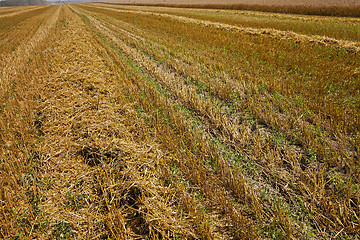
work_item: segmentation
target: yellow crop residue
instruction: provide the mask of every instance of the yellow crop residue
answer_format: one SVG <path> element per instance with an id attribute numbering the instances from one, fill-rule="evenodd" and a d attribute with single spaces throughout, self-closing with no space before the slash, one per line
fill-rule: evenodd
<path id="1" fill-rule="evenodd" d="M 0 238 L 9 239 L 329 239 L 333 238 L 356 239 L 360 233 L 359 221 L 360 81 L 359 29 L 355 18 L 320 17 L 224 10 L 181 9 L 92 3 L 34 7 L 4 8 L 0 13 Z"/>

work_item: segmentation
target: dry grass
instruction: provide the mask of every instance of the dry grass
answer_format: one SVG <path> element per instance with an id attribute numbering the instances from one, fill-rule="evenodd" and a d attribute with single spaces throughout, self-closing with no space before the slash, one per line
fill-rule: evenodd
<path id="1" fill-rule="evenodd" d="M 283 27 L 277 30 L 265 29 L 270 25 L 256 26 L 250 21 L 248 27 L 239 25 L 246 13 L 221 18 L 211 10 L 187 10 L 102 4 L 83 4 L 45 7 L 3 16 L 13 27 L 3 24 L 4 30 L 1 34 L 1 71 L 0 168 L 0 237 L 7 239 L 83 239 L 303 239 L 358 238 L 360 233 L 359 220 L 359 153 L 360 149 L 359 120 L 359 44 L 358 40 L 344 41 L 345 37 L 334 38 L 314 36 L 314 32 L 287 32 L 298 22 L 303 25 L 316 18 L 303 16 L 284 16 Z M 317 22 L 341 21 L 337 18 L 316 17 Z M 340 22 L 347 27 L 354 19 L 344 19 Z"/>

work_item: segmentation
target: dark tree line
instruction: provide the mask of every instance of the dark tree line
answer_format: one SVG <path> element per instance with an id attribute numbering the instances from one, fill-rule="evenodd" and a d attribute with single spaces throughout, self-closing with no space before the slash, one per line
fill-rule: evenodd
<path id="1" fill-rule="evenodd" d="M 6 0 L 4 1 L 0 1 L 0 6 L 22 6 L 39 5 L 45 5 L 44 0 Z"/>

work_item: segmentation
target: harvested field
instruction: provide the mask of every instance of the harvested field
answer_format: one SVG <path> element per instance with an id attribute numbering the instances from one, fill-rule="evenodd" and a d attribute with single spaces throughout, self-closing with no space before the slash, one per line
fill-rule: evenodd
<path id="1" fill-rule="evenodd" d="M 0 15 L 0 238 L 9 239 L 358 239 L 360 235 L 359 217 L 360 213 L 360 24 L 357 18 L 311 16 L 232 10 L 187 9 L 146 6 L 134 6 L 103 3 L 91 3 L 2 9 Z"/>
<path id="2" fill-rule="evenodd" d="M 311 6 L 309 5 L 316 6 L 355 6 L 360 4 L 356 1 L 352 0 L 340 0 L 342 1 L 334 0 L 302 0 L 298 1 L 290 0 L 131 0 L 133 1 L 125 0 L 116 0 L 116 2 L 123 3 L 153 3 L 158 4 L 156 3 L 175 4 L 224 4 L 222 5 L 229 4 L 241 4 L 258 5 L 267 6 L 265 5 L 278 6 Z"/>
<path id="3" fill-rule="evenodd" d="M 138 0 L 111 0 L 106 2 L 113 4 L 124 4 L 144 6 L 157 6 L 181 8 L 191 8 L 214 9 L 220 9 L 247 10 L 269 12 L 314 15 L 360 17 L 360 2 L 353 0 L 319 0 L 317 1 L 307 0 L 296 1 L 286 0 L 210 0 Z"/>

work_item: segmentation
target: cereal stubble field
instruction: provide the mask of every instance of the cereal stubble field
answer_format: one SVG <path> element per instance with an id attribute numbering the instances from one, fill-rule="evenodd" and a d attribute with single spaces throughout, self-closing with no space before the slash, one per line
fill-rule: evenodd
<path id="1" fill-rule="evenodd" d="M 360 233 L 359 213 L 360 93 L 360 20 L 356 18 L 325 17 L 229 10 L 186 9 L 95 3 L 49 6 L 40 6 L 0 9 L 0 150 L 0 237 L 8 239 L 218 239 L 357 239 Z"/>

